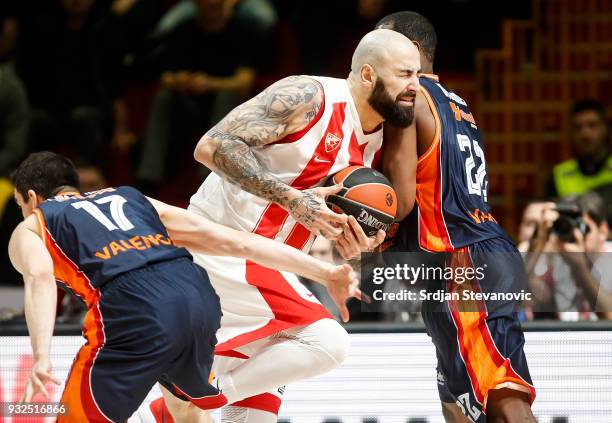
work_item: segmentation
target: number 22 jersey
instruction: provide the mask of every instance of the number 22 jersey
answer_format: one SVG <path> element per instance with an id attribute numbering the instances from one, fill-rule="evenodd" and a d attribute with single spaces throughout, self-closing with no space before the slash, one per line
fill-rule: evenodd
<path id="1" fill-rule="evenodd" d="M 436 75 L 420 75 L 421 92 L 426 100 L 435 120 L 435 136 L 430 146 L 419 158 L 417 166 L 417 180 L 416 201 L 418 208 L 418 240 L 420 248 L 435 252 L 452 251 L 483 240 L 500 237 L 513 241 L 491 214 L 487 199 L 488 179 L 482 137 L 467 103 L 461 98 L 441 85 Z"/>

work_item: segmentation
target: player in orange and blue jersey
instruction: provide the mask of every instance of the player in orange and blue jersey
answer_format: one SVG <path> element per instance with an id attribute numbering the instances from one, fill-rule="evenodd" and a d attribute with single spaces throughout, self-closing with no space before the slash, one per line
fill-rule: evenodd
<path id="1" fill-rule="evenodd" d="M 516 302 L 464 300 L 463 292 L 488 293 L 518 293 L 526 280 L 522 259 L 511 239 L 492 215 L 487 200 L 488 180 L 482 138 L 476 122 L 466 102 L 459 96 L 440 83 L 432 69 L 437 39 L 434 28 L 428 20 L 415 12 L 399 12 L 383 18 L 376 27 L 398 31 L 413 41 L 419 48 L 421 59 L 420 91 L 415 98 L 415 116 L 413 125 L 405 129 L 384 128 L 387 133 L 384 155 L 384 171 L 391 180 L 398 194 L 398 220 L 402 220 L 394 238 L 393 251 L 433 252 L 441 265 L 453 269 L 480 269 L 485 278 L 470 277 L 464 280 L 427 282 L 428 291 L 439 290 L 460 294 L 460 301 L 427 301 L 423 303 L 422 315 L 437 352 L 438 364 L 438 386 L 446 422 L 475 421 L 535 422 L 530 406 L 535 394 L 523 349 L 524 341 L 518 318 L 518 306 Z M 416 207 L 412 214 L 408 215 L 416 200 Z"/>
<path id="2" fill-rule="evenodd" d="M 31 154 L 12 175 L 16 200 L 26 218 L 14 231 L 9 246 L 9 254 L 14 267 L 23 274 L 25 286 L 25 311 L 35 362 L 22 400 L 29 401 L 38 391 L 48 397 L 45 382 L 60 384 L 51 371 L 50 354 L 57 295 L 54 281 L 80 299 L 88 309 L 82 329 L 86 342 L 75 358 L 60 401 L 68 411 L 57 418 L 61 422 L 122 422 L 127 420 L 140 405 L 153 385 L 158 382 L 179 398 L 203 409 L 217 408 L 227 403 L 225 396 L 208 383 L 221 315 L 219 300 L 204 269 L 194 264 L 190 253 L 177 245 L 199 252 L 247 258 L 264 266 L 297 273 L 335 288 L 344 302 L 347 296 L 358 295 L 357 281 L 349 266 L 332 266 L 287 246 L 253 234 L 236 231 L 184 210 L 150 199 L 131 187 L 109 188 L 81 195 L 76 170 L 68 159 L 50 152 Z"/>

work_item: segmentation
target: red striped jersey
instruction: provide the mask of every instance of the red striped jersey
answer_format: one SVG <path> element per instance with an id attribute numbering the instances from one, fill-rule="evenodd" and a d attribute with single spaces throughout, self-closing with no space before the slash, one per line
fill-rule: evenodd
<path id="1" fill-rule="evenodd" d="M 297 189 L 302 190 L 321 185 L 327 176 L 351 165 L 375 166 L 380 159 L 382 143 L 382 128 L 372 133 L 364 133 L 346 80 L 322 77 L 311 77 L 322 85 L 324 97 L 323 104 L 317 115 L 306 128 L 274 143 L 252 148 L 253 153 L 262 165 L 283 182 Z M 212 172 L 191 199 L 189 209 L 205 216 L 214 221 L 236 229 L 256 233 L 308 252 L 314 239 L 306 228 L 299 224 L 280 206 L 245 191 Z"/>
<path id="2" fill-rule="evenodd" d="M 428 150 L 420 156 L 417 166 L 417 180 L 416 201 L 418 208 L 418 234 L 420 247 L 429 251 L 451 251 L 487 239 L 498 237 L 510 238 L 491 214 L 487 198 L 488 180 L 483 141 L 475 120 L 466 102 L 458 95 L 441 85 L 436 75 L 424 75 L 420 77 L 421 90 L 435 119 L 435 136 Z"/>

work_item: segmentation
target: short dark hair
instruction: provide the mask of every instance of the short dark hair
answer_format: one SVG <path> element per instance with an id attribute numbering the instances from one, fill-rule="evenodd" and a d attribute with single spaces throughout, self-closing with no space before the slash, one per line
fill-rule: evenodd
<path id="1" fill-rule="evenodd" d="M 45 199 L 55 196 L 62 187 L 71 187 L 79 189 L 79 176 L 73 163 L 67 158 L 58 154 L 47 151 L 43 151 L 30 154 L 18 167 L 11 175 L 11 180 L 16 190 L 26 199 L 28 190 L 33 190 L 39 195 Z"/>
<path id="2" fill-rule="evenodd" d="M 435 30 L 433 26 L 429 20 L 423 16 L 415 12 L 409 11 L 404 11 L 391 14 L 384 17 L 376 24 L 376 28 L 387 28 L 399 32 L 411 40 L 419 44 L 426 58 L 433 63 L 437 44 L 437 38 Z"/>
<path id="3" fill-rule="evenodd" d="M 585 99 L 577 101 L 572 107 L 571 112 L 572 117 L 577 114 L 587 111 L 594 111 L 599 114 L 602 120 L 606 121 L 606 113 L 603 104 L 596 100 L 592 99 Z"/>
<path id="4" fill-rule="evenodd" d="M 605 222 L 607 217 L 606 206 L 605 202 L 599 194 L 595 192 L 587 192 L 587 193 L 580 195 L 577 200 L 577 203 L 580 207 L 598 226 Z"/>

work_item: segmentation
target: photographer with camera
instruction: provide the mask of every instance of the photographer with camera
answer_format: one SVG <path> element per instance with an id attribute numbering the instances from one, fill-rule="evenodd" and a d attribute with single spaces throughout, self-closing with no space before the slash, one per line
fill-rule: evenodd
<path id="1" fill-rule="evenodd" d="M 530 281 L 530 287 L 539 309 L 556 311 L 560 320 L 594 320 L 598 317 L 602 319 L 612 319 L 612 246 L 606 242 L 609 232 L 604 201 L 597 193 L 586 193 L 581 196 L 564 200 L 562 203 L 540 203 L 540 217 L 537 228 L 527 250 L 526 266 Z"/>

